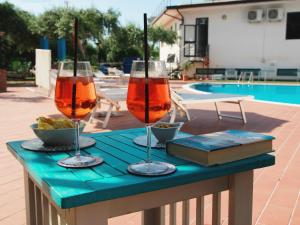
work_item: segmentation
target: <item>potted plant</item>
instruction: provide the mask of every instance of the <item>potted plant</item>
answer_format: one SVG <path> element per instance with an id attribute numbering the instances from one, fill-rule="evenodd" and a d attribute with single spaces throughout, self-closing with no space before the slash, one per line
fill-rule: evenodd
<path id="1" fill-rule="evenodd" d="M 188 70 L 192 67 L 193 63 L 191 61 L 187 61 L 185 62 L 181 65 L 182 73 L 182 77 L 183 81 L 187 81 L 189 79 Z"/>

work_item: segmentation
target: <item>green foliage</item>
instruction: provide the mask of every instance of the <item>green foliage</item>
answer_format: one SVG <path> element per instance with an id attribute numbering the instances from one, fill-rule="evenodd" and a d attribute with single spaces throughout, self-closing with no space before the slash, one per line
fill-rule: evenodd
<path id="1" fill-rule="evenodd" d="M 30 29 L 31 25 L 33 24 L 34 16 L 30 14 L 15 7 L 11 3 L 5 2 L 0 4 L 0 13 L 1 17 L 0 24 L 0 31 L 5 32 L 5 36 L 0 38 L 0 67 L 7 68 L 10 61 L 11 61 L 15 58 L 28 58 L 32 59 L 31 54 L 36 46 L 37 40 L 37 36 L 33 35 Z"/>
<path id="2" fill-rule="evenodd" d="M 99 48 L 105 42 L 105 38 L 110 35 L 110 33 L 115 31 L 115 30 L 119 29 L 119 19 L 120 13 L 111 9 L 106 12 L 101 12 L 95 8 L 91 8 L 78 10 L 74 8 L 57 7 L 44 12 L 38 17 L 34 26 L 33 27 L 34 32 L 42 36 L 47 36 L 48 38 L 56 40 L 58 38 L 65 37 L 67 41 L 68 57 L 71 58 L 73 54 L 73 42 L 72 38 L 73 28 L 73 21 L 76 16 L 79 20 L 79 37 L 84 49 L 89 48 L 89 51 L 93 45 L 95 49 L 95 55 L 93 55 L 93 62 L 98 56 Z M 83 55 L 78 56 L 82 59 Z"/>
<path id="3" fill-rule="evenodd" d="M 185 62 L 180 65 L 182 66 L 180 66 L 183 71 L 186 72 L 190 69 L 193 64 L 192 62 L 188 60 L 188 61 Z"/>
<path id="4" fill-rule="evenodd" d="M 31 66 L 31 62 L 23 62 L 19 60 L 15 60 L 11 62 L 9 66 L 9 70 L 12 71 L 19 73 L 29 73 L 30 71 Z"/>
<path id="5" fill-rule="evenodd" d="M 151 58 L 154 59 L 159 59 L 159 47 L 154 47 L 151 51 Z"/>
<path id="6" fill-rule="evenodd" d="M 110 8 L 104 15 L 104 24 L 107 29 L 107 33 L 113 32 L 118 29 L 120 25 L 119 22 L 119 17 L 121 16 L 120 12 L 113 10 L 115 9 Z"/>
<path id="7" fill-rule="evenodd" d="M 120 27 L 114 31 L 108 39 L 106 43 L 109 48 L 107 48 L 107 61 L 111 62 L 122 61 L 124 57 L 133 56 L 141 57 L 143 52 L 142 49 L 143 33 L 139 28 L 132 24 L 130 24 L 124 27 Z"/>
<path id="8" fill-rule="evenodd" d="M 120 14 L 110 9 L 106 13 L 101 12 L 95 8 L 91 8 L 78 10 L 74 8 L 67 7 L 57 7 L 44 12 L 38 17 L 36 21 L 36 25 L 34 27 L 34 32 L 39 34 L 41 36 L 46 36 L 55 39 L 63 37 L 72 37 L 73 27 L 73 23 L 74 17 L 78 18 L 80 23 L 79 30 L 79 35 L 80 39 L 85 40 L 90 40 L 95 42 L 99 42 L 103 37 L 101 36 L 105 35 L 119 26 L 118 17 L 119 19 Z"/>
<path id="9" fill-rule="evenodd" d="M 174 31 L 166 29 L 162 27 L 150 27 L 148 32 L 150 43 L 151 50 L 154 50 L 155 46 L 160 42 L 162 42 L 170 45 L 175 44 L 175 42 L 177 39 L 177 33 Z"/>
<path id="10" fill-rule="evenodd" d="M 108 41 L 109 48 L 107 53 L 108 57 L 108 61 L 119 61 L 128 56 L 133 56 L 142 57 L 144 52 L 143 43 L 143 30 L 133 24 L 126 25 L 128 26 L 117 29 L 112 34 Z M 159 49 L 157 45 L 160 41 L 168 44 L 174 44 L 177 38 L 176 32 L 159 27 L 155 28 L 150 26 L 148 29 L 148 36 L 150 48 L 150 56 L 155 59 L 159 58 Z"/>
<path id="11" fill-rule="evenodd" d="M 0 38 L 0 67 L 9 67 L 17 71 L 24 66 L 21 62 L 34 62 L 34 49 L 38 46 L 40 37 L 48 37 L 53 56 L 56 56 L 56 40 L 63 37 L 66 38 L 68 59 L 73 57 L 73 23 L 74 17 L 79 18 L 79 37 L 85 53 L 79 55 L 79 59 L 89 60 L 94 66 L 103 61 L 118 62 L 123 61 L 124 57 L 132 56 L 143 57 L 143 30 L 134 24 L 129 24 L 125 26 L 121 26 L 119 22 L 120 13 L 112 9 L 108 9 L 106 12 L 102 12 L 95 8 L 79 9 L 68 7 L 56 7 L 46 11 L 39 16 L 35 16 L 25 11 L 20 10 L 8 2 L 0 3 L 0 13 L 1 17 L 0 24 L 0 31 L 5 31 L 5 37 Z M 174 44 L 177 38 L 176 33 L 161 27 L 155 28 L 150 26 L 148 29 L 150 52 L 151 58 L 159 58 L 158 42 L 163 42 L 169 44 Z"/>
<path id="12" fill-rule="evenodd" d="M 87 43 L 85 50 L 86 56 L 87 57 L 86 60 L 90 61 L 91 65 L 98 65 L 98 53 L 97 49 L 94 45 Z"/>

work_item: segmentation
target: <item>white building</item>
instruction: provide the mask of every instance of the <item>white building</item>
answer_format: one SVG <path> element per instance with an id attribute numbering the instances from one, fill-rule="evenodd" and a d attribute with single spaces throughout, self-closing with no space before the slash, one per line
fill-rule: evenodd
<path id="1" fill-rule="evenodd" d="M 179 37 L 177 43 L 171 46 L 165 44 L 161 44 L 160 49 L 160 56 L 161 60 L 166 60 L 170 54 L 175 54 L 175 62 L 172 66 L 188 60 L 196 61 L 202 61 L 205 57 L 209 58 L 209 67 L 223 70 L 229 68 L 270 70 L 274 70 L 276 78 L 289 79 L 299 76 L 300 62 L 300 0 L 241 0 L 236 1 L 222 1 L 200 4 L 194 4 L 173 6 L 169 6 L 151 23 L 155 26 L 162 26 L 177 31 Z M 202 64 L 194 64 L 197 69 L 197 73 L 201 72 Z"/>

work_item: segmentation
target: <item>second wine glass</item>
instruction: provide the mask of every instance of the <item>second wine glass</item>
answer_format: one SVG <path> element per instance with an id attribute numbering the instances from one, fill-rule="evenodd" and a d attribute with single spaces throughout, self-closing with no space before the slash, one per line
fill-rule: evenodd
<path id="1" fill-rule="evenodd" d="M 151 155 L 151 124 L 156 122 L 165 116 L 171 108 L 171 102 L 169 86 L 165 63 L 161 61 L 149 61 L 149 65 L 148 68 L 149 74 L 148 78 L 145 78 L 145 61 L 134 61 L 129 82 L 127 100 L 127 107 L 130 113 L 132 113 L 137 119 L 146 124 L 147 136 L 147 159 L 144 161 L 129 165 L 128 169 L 131 173 L 148 176 L 154 176 L 165 175 L 174 172 L 177 168 L 173 165 L 165 162 L 153 161 Z M 148 91 L 148 109 L 146 106 L 145 89 L 147 85 Z M 146 115 L 145 110 L 148 110 L 148 122 L 145 116 Z"/>

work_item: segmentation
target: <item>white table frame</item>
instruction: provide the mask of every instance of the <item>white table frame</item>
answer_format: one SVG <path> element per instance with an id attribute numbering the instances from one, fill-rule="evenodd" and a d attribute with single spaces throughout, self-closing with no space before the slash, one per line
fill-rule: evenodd
<path id="1" fill-rule="evenodd" d="M 206 180 L 190 184 L 135 195 L 91 204 L 68 209 L 61 209 L 52 201 L 47 188 L 47 184 L 43 184 L 42 187 L 35 183 L 24 168 L 26 211 L 27 225 L 91 225 L 108 225 L 108 219 L 114 217 L 143 210 L 142 225 L 165 225 L 165 206 L 170 204 L 170 225 L 176 225 L 176 202 L 183 201 L 182 214 L 182 225 L 189 225 L 189 200 L 196 197 L 196 225 L 204 225 L 204 195 L 213 194 L 213 202 L 212 225 L 221 225 L 221 192 L 229 189 L 229 210 L 228 217 L 230 225 L 252 225 L 253 170 L 226 176 Z"/>

